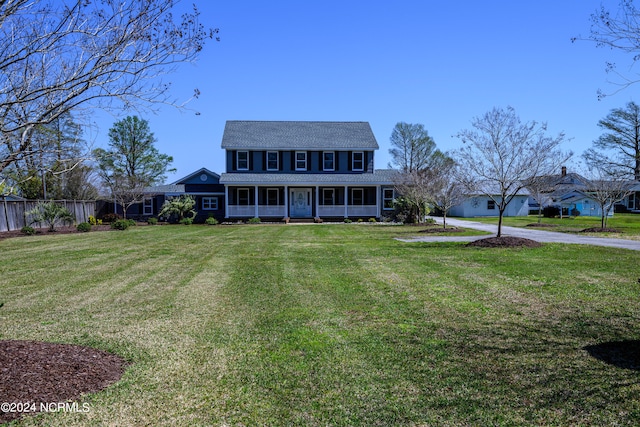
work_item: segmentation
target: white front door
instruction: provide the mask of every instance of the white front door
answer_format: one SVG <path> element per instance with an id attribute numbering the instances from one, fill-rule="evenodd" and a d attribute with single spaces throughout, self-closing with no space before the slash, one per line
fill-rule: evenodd
<path id="1" fill-rule="evenodd" d="M 298 217 L 312 217 L 312 194 L 311 189 L 306 188 L 304 189 L 295 189 L 291 190 L 290 207 L 290 216 L 295 218 Z"/>

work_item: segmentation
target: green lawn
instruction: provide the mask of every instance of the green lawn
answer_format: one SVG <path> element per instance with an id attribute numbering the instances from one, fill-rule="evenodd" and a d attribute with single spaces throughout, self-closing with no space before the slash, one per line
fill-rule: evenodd
<path id="1" fill-rule="evenodd" d="M 640 236 L 640 214 L 621 214 L 617 213 L 612 217 L 608 218 L 607 223 L 607 228 L 615 228 L 621 231 L 621 233 L 598 233 L 598 235 L 609 237 L 616 237 L 627 238 Z M 601 223 L 600 217 L 579 216 L 577 217 L 551 218 L 542 218 L 540 223 L 554 225 L 552 231 L 569 232 L 579 232 L 585 228 L 600 227 Z M 522 227 L 526 227 L 528 224 L 537 223 L 538 219 L 537 215 L 531 215 L 523 217 L 503 217 L 503 224 L 507 226 Z M 475 217 L 468 220 L 493 224 L 498 224 L 498 217 Z"/>
<path id="2" fill-rule="evenodd" d="M 88 413 L 56 413 L 24 418 L 18 425 L 84 426 L 89 425 L 140 426 L 414 425 L 421 426 L 640 425 L 640 370 L 635 366 L 610 364 L 591 356 L 585 347 L 610 342 L 633 344 L 640 339 L 640 252 L 549 243 L 541 248 L 512 250 L 467 248 L 464 244 L 402 243 L 392 238 L 412 231 L 410 226 L 322 225 L 228 226 L 172 226 L 138 227 L 125 231 L 17 238 L 0 241 L 0 303 L 0 339 L 26 339 L 87 345 L 117 353 L 131 362 L 122 380 L 103 391 L 83 398 L 92 408 Z"/>

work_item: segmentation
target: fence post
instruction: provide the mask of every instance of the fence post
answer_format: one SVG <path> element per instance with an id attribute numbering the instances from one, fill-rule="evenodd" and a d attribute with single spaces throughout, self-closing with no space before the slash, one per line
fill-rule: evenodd
<path id="1" fill-rule="evenodd" d="M 7 231 L 11 231 L 10 228 L 10 224 L 8 215 L 8 209 L 6 197 L 3 197 L 3 201 L 5 216 L 5 220 L 7 228 Z"/>

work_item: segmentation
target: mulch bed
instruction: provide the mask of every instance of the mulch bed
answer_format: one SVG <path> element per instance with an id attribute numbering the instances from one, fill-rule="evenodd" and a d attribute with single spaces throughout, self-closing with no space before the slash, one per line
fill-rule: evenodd
<path id="1" fill-rule="evenodd" d="M 580 232 L 587 233 L 587 232 L 592 233 L 605 232 L 618 233 L 622 233 L 622 230 L 617 229 L 613 228 L 609 228 L 605 227 L 606 228 L 595 227 L 591 227 L 593 228 L 589 228 L 581 230 Z"/>
<path id="2" fill-rule="evenodd" d="M 56 231 L 52 232 L 48 231 L 48 228 L 42 228 L 36 229 L 36 235 L 48 235 L 71 234 L 80 233 L 75 226 L 64 226 L 62 227 L 57 227 Z M 14 230 L 12 231 L 0 232 L 0 239 L 16 237 L 30 237 L 19 230 Z M 92 226 L 91 232 L 96 231 L 107 231 L 111 230 L 110 225 L 108 224 L 96 225 Z"/>
<path id="3" fill-rule="evenodd" d="M 35 403 L 36 413 L 42 404 L 49 405 L 53 403 L 64 402 L 79 398 L 82 394 L 99 391 L 119 380 L 123 374 L 126 363 L 121 357 L 99 350 L 83 346 L 29 341 L 6 340 L 0 342 L 0 401 L 10 403 Z M 6 423 L 19 417 L 27 412 L 0 412 L 0 423 Z"/>
<path id="4" fill-rule="evenodd" d="M 528 247 L 533 248 L 542 246 L 542 244 L 536 241 L 530 239 L 507 236 L 503 236 L 499 237 L 491 237 L 470 242 L 465 246 L 473 247 L 496 248 L 505 248 Z"/>
<path id="5" fill-rule="evenodd" d="M 537 228 L 550 228 L 557 227 L 557 224 L 538 223 L 529 223 L 531 224 L 527 224 L 526 227 Z"/>
<path id="6" fill-rule="evenodd" d="M 420 230 L 417 232 L 424 233 L 432 233 L 451 232 L 463 232 L 464 230 L 460 228 L 454 227 L 448 227 L 444 228 L 439 226 L 437 227 L 433 227 Z"/>

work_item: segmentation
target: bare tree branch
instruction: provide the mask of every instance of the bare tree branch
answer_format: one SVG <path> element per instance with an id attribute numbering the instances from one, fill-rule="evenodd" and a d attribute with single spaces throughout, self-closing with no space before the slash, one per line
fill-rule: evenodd
<path id="1" fill-rule="evenodd" d="M 194 61 L 203 48 L 206 39 L 216 37 L 217 30 L 207 30 L 200 24 L 198 10 L 183 15 L 179 21 L 174 21 L 171 11 L 177 1 L 168 0 L 139 0 L 128 2 L 113 0 L 100 0 L 96 1 L 74 0 L 45 1 L 7 0 L 0 3 L 0 172 L 19 159 L 32 155 L 38 150 L 30 145 L 30 135 L 37 126 L 47 124 L 78 107 L 110 109 L 119 106 L 126 108 L 136 105 L 150 106 L 156 103 L 179 105 L 168 97 L 170 85 L 161 79 L 180 63 Z"/>

